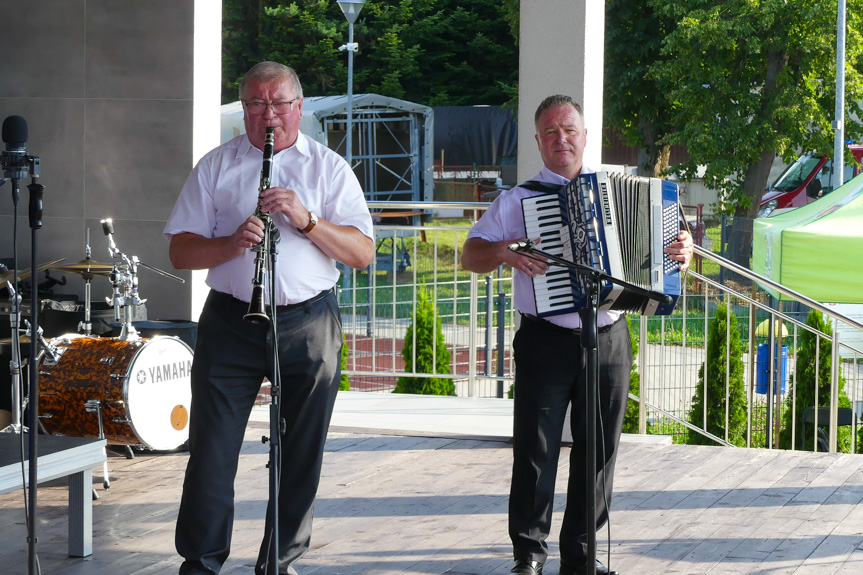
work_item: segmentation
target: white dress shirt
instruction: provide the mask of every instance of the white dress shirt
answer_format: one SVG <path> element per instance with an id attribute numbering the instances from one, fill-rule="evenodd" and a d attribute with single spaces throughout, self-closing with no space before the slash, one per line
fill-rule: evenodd
<path id="1" fill-rule="evenodd" d="M 203 157 L 187 178 L 163 232 L 168 241 L 175 234 L 187 232 L 210 238 L 229 236 L 256 210 L 263 152 L 253 146 L 244 134 L 216 148 Z M 274 155 L 269 187 L 279 186 L 296 191 L 304 206 L 331 224 L 352 226 L 373 240 L 374 234 L 371 217 L 359 182 L 345 160 L 332 150 L 300 133 L 294 145 Z M 284 305 L 302 302 L 335 285 L 340 275 L 334 261 L 325 254 L 282 213 L 275 213 L 272 218 L 280 231 L 281 239 L 278 245 L 276 305 Z M 248 249 L 244 254 L 209 269 L 206 282 L 209 287 L 247 302 L 251 299 L 255 252 Z"/>

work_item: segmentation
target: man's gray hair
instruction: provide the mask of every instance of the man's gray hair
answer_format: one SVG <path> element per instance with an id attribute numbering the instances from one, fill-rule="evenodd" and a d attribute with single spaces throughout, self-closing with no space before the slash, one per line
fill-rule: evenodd
<path id="1" fill-rule="evenodd" d="M 556 106 L 565 105 L 570 105 L 576 110 L 583 121 L 584 117 L 581 105 L 576 102 L 570 97 L 566 95 L 558 95 L 547 96 L 539 105 L 535 113 L 534 123 L 537 123 L 543 111 Z"/>
<path id="2" fill-rule="evenodd" d="M 300 81 L 296 73 L 292 68 L 276 62 L 270 61 L 265 61 L 254 65 L 244 76 L 240 84 L 239 91 L 240 99 L 243 99 L 245 89 L 249 80 L 256 80 L 260 82 L 270 82 L 280 80 L 287 80 L 294 90 L 297 98 L 302 98 L 303 94 Z"/>

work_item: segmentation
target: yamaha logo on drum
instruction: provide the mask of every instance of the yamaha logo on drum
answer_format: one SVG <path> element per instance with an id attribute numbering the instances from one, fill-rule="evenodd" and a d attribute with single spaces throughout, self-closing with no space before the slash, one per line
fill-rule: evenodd
<path id="1" fill-rule="evenodd" d="M 136 375 L 137 384 L 154 383 L 160 383 L 189 377 L 191 372 L 192 360 L 181 361 L 168 363 L 139 370 Z"/>

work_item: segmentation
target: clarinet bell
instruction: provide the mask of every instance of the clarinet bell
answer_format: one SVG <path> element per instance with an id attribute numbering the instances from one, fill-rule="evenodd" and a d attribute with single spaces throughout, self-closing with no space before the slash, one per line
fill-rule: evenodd
<path id="1" fill-rule="evenodd" d="M 244 320 L 257 325 L 267 324 L 270 320 L 270 319 L 265 310 L 262 286 L 254 286 L 253 288 L 251 300 L 249 306 L 248 311 L 244 316 Z"/>

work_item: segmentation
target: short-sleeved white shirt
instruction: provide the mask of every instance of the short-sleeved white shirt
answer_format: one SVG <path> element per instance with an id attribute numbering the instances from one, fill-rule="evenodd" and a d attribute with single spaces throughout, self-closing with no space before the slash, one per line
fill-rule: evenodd
<path id="1" fill-rule="evenodd" d="M 525 236 L 525 227 L 521 199 L 542 194 L 517 186 L 501 193 L 469 232 L 468 239 L 476 237 L 489 241 L 515 241 Z M 513 268 L 513 302 L 516 309 L 527 314 L 536 315 L 536 309 L 532 278 L 519 270 Z M 581 327 L 580 315 L 575 313 L 545 317 L 550 322 L 563 327 L 575 329 Z M 532 179 L 552 184 L 565 185 L 570 181 L 545 167 Z M 620 312 L 600 310 L 598 318 L 599 326 L 609 325 L 619 318 Z M 590 168 L 582 167 L 581 174 L 594 173 Z M 540 244 L 537 249 L 543 249 Z"/>
<path id="2" fill-rule="evenodd" d="M 173 235 L 186 232 L 209 238 L 229 236 L 256 209 L 263 156 L 262 151 L 254 147 L 244 134 L 214 149 L 202 158 L 186 180 L 162 234 L 169 240 Z M 300 133 L 294 145 L 274 155 L 270 183 L 271 187 L 280 186 L 295 191 L 308 209 L 330 223 L 355 227 L 369 238 L 374 238 L 372 220 L 359 182 L 345 160 L 335 152 Z M 292 224 L 284 214 L 278 213 L 272 216 L 282 236 L 278 245 L 276 305 L 284 305 L 302 302 L 335 285 L 339 277 L 335 262 Z M 251 299 L 255 252 L 248 249 L 244 254 L 209 269 L 206 282 L 209 287 L 247 302 Z"/>

